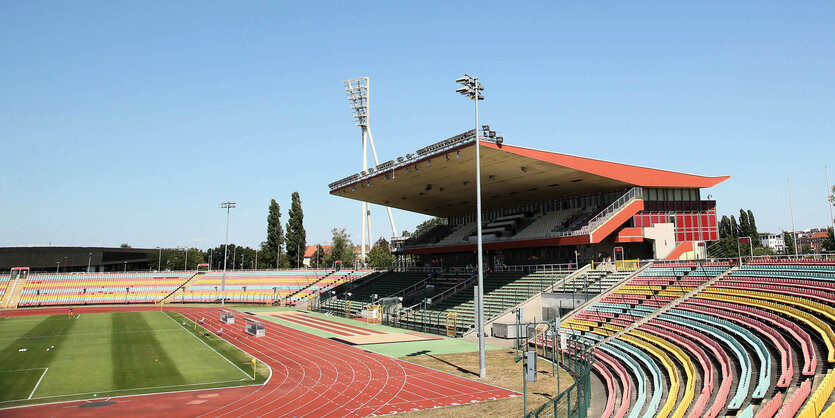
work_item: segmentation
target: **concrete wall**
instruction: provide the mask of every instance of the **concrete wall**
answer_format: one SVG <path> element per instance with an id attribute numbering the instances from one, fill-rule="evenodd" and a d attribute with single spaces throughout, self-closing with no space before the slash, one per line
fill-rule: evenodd
<path id="1" fill-rule="evenodd" d="M 674 224 L 670 223 L 660 223 L 653 226 L 654 227 L 643 228 L 643 236 L 647 239 L 653 241 L 654 259 L 662 259 L 669 255 L 676 247 L 674 228 Z"/>

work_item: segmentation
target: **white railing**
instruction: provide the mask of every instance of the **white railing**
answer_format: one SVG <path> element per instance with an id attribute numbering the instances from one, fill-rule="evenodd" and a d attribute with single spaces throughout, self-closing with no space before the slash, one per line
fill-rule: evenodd
<path id="1" fill-rule="evenodd" d="M 370 168 L 363 172 L 357 173 L 329 184 L 330 191 L 333 191 L 349 185 L 361 182 L 372 178 L 373 177 L 393 172 L 398 169 L 411 165 L 418 161 L 426 159 L 449 151 L 468 143 L 475 141 L 475 132 L 473 129 L 423 148 L 398 159 L 385 162 L 375 167 Z M 496 139 L 484 137 L 479 131 L 479 140 L 482 142 L 496 142 Z"/>
<path id="2" fill-rule="evenodd" d="M 642 188 L 638 187 L 634 187 L 627 192 L 590 220 L 587 225 L 589 232 L 592 232 L 596 229 L 601 226 L 634 199 L 642 198 Z"/>
<path id="3" fill-rule="evenodd" d="M 519 272 L 558 271 L 568 271 L 575 270 L 579 267 L 574 263 L 562 263 L 558 264 L 542 264 L 522 265 L 500 266 L 494 271 L 501 272 Z"/>

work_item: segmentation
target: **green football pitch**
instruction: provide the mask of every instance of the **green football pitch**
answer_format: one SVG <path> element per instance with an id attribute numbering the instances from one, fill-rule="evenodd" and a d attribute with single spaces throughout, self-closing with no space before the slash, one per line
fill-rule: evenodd
<path id="1" fill-rule="evenodd" d="M 0 408 L 25 404 L 147 393 L 200 389 L 263 383 L 269 374 L 268 368 L 260 364 L 253 380 L 252 357 L 203 329 L 176 313 L 156 311 L 83 314 L 70 318 L 66 315 L 10 317 L 0 318 Z"/>

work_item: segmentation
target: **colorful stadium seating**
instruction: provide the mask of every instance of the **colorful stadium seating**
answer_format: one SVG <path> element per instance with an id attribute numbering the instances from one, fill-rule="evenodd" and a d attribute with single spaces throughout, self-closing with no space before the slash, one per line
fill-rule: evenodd
<path id="1" fill-rule="evenodd" d="M 199 302 L 216 302 L 221 300 L 222 272 L 197 273 L 193 272 L 129 272 L 125 273 L 88 273 L 32 274 L 25 280 L 17 306 L 39 306 L 62 305 L 156 303 L 170 297 L 167 301 L 176 303 Z M 257 271 L 228 271 L 226 279 L 226 296 L 228 302 L 240 302 L 261 303 L 283 300 L 292 305 L 338 285 L 366 275 L 371 270 L 297 270 Z M 0 276 L 0 300 L 9 282 L 9 276 Z"/>
<path id="2" fill-rule="evenodd" d="M 640 396 L 629 400 L 629 416 L 694 416 L 715 417 L 722 414 L 749 417 L 795 416 L 812 417 L 835 413 L 831 399 L 835 386 L 835 331 L 835 261 L 771 260 L 754 262 L 733 268 L 730 263 L 711 263 L 679 262 L 655 265 L 608 293 L 596 303 L 560 323 L 564 332 L 578 336 L 587 344 L 598 344 L 619 331 L 625 331 L 598 347 L 596 371 L 603 379 L 609 393 L 604 416 L 612 416 L 621 409 L 615 398 L 619 389 L 623 402 L 624 379 L 619 375 L 625 370 L 633 382 L 638 382 L 637 393 L 641 393 L 640 382 L 660 380 L 664 387 L 646 388 L 654 396 L 659 390 L 667 394 L 667 400 L 655 410 Z M 660 366 L 662 380 L 629 365 L 647 359 Z M 691 382 L 701 381 L 701 391 L 691 391 Z M 650 319 L 636 327 L 636 322 L 651 315 Z M 684 300 L 694 289 L 702 291 Z"/>
<path id="3" fill-rule="evenodd" d="M 52 274 L 30 274 L 26 280 L 17 306 L 79 305 L 88 304 L 132 303 L 154 303 L 164 298 L 193 276 L 194 272 L 175 272 L 143 273 L 86 273 Z"/>
<path id="4" fill-rule="evenodd" d="M 341 270 L 337 271 L 329 270 L 314 270 L 302 269 L 298 270 L 238 271 L 233 271 L 226 273 L 225 284 L 225 296 L 227 301 L 232 302 L 265 303 L 282 302 L 288 305 L 293 305 L 306 299 L 313 295 L 324 292 L 337 285 L 363 276 L 371 272 L 370 270 Z M 223 291 L 223 272 L 210 272 L 203 275 L 195 282 L 186 288 L 183 293 L 175 297 L 175 302 L 215 302 L 221 300 Z"/>

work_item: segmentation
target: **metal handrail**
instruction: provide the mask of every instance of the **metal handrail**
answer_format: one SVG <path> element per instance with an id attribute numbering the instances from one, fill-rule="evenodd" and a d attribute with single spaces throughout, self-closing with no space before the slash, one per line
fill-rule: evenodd
<path id="1" fill-rule="evenodd" d="M 634 199 L 643 198 L 642 187 L 634 187 L 623 195 L 592 218 L 587 224 L 590 232 L 603 224 L 624 206 Z"/>

